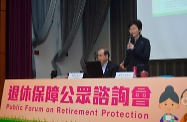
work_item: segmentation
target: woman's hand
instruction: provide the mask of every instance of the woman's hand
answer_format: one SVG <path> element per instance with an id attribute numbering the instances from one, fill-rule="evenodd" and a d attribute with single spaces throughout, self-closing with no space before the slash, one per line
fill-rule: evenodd
<path id="1" fill-rule="evenodd" d="M 124 61 L 120 64 L 120 68 L 125 71 L 126 71 L 126 68 L 124 68 Z"/>
<path id="2" fill-rule="evenodd" d="M 133 50 L 134 50 L 134 45 L 133 44 L 129 42 L 127 45 L 127 48 Z"/>

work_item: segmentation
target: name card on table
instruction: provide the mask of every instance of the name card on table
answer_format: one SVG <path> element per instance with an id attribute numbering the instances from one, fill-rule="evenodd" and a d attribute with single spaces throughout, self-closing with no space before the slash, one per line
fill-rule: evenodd
<path id="1" fill-rule="evenodd" d="M 76 72 L 74 73 L 69 73 L 68 79 L 82 79 L 83 77 L 83 73 L 80 73 Z"/>
<path id="2" fill-rule="evenodd" d="M 115 78 L 133 78 L 134 74 L 134 72 L 116 72 L 116 74 Z"/>

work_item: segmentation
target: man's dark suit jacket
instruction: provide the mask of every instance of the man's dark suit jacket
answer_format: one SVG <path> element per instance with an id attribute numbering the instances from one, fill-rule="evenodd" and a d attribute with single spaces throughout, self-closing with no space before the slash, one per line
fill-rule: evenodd
<path id="1" fill-rule="evenodd" d="M 104 78 L 110 78 L 111 76 L 111 78 L 116 76 L 116 72 L 119 72 L 119 66 L 109 61 L 108 61 L 105 71 L 103 75 Z"/>

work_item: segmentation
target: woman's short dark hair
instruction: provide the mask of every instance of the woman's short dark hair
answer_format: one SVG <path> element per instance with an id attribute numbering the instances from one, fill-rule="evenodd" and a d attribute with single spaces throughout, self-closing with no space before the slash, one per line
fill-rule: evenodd
<path id="1" fill-rule="evenodd" d="M 142 22 L 141 21 L 137 19 L 132 19 L 134 20 L 131 20 L 128 26 L 129 30 L 130 28 L 133 24 L 137 26 L 139 30 L 142 30 Z"/>

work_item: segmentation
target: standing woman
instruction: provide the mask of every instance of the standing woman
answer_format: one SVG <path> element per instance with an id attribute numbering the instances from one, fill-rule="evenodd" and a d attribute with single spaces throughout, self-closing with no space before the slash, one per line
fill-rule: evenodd
<path id="1" fill-rule="evenodd" d="M 127 45 L 126 57 L 125 57 L 124 61 L 120 64 L 120 68 L 124 70 L 125 71 L 133 71 L 133 67 L 136 67 L 137 69 L 137 76 L 140 77 L 140 73 L 143 71 L 145 71 L 149 73 L 149 67 L 148 62 L 149 62 L 151 46 L 150 45 L 150 41 L 142 36 L 141 34 L 142 28 L 142 22 L 139 20 L 132 20 L 131 22 L 130 20 L 129 27 L 128 25 L 130 35 L 128 44 Z"/>

